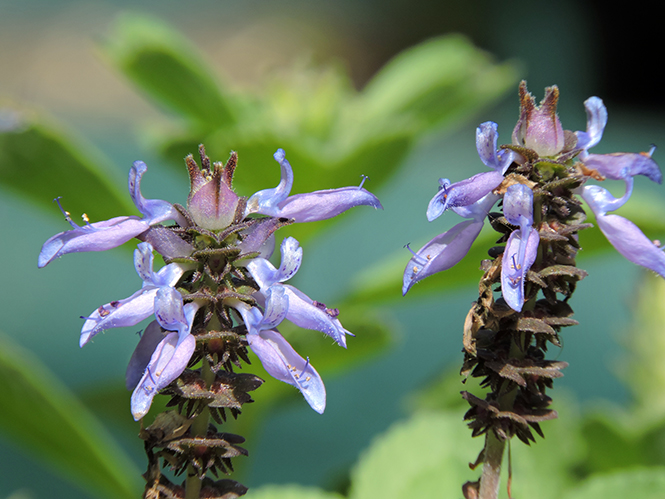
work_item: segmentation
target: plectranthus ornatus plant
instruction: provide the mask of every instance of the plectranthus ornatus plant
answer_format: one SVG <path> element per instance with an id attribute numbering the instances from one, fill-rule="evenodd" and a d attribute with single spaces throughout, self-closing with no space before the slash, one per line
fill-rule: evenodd
<path id="1" fill-rule="evenodd" d="M 569 303 L 578 282 L 587 274 L 576 266 L 575 259 L 584 236 L 578 237 L 579 232 L 593 226 L 586 221 L 580 197 L 586 202 L 595 215 L 597 225 L 610 242 L 624 257 L 665 277 L 665 256 L 656 242 L 649 240 L 636 225 L 621 216 L 609 214 L 627 202 L 631 194 L 634 175 L 642 175 L 660 184 L 663 176 L 649 153 L 594 154 L 589 152 L 601 139 L 607 120 L 607 112 L 602 100 L 594 96 L 585 101 L 587 120 L 586 131 L 571 132 L 563 129 L 556 112 L 559 91 L 556 86 L 547 88 L 544 100 L 537 106 L 524 81 L 519 86 L 520 116 L 512 135 L 512 143 L 498 147 L 497 123 L 487 122 L 477 127 L 476 142 L 479 158 L 489 170 L 455 183 L 441 178 L 439 190 L 428 205 L 427 216 L 431 222 L 449 209 L 466 219 L 413 253 L 403 276 L 404 295 L 418 280 L 456 265 L 467 253 L 480 232 L 486 219 L 500 236 L 495 247 L 489 248 L 489 259 L 482 261 L 479 297 L 468 313 L 463 328 L 464 361 L 462 375 L 482 378 L 481 385 L 489 391 L 484 399 L 462 391 L 471 408 L 465 415 L 474 436 L 485 435 L 485 445 L 474 465 L 484 465 L 480 479 L 463 485 L 465 498 L 497 498 L 501 465 L 505 444 L 515 435 L 527 444 L 534 440 L 534 431 L 543 437 L 540 422 L 557 417 L 546 392 L 567 364 L 546 359 L 548 344 L 559 346 L 561 328 L 577 324 Z M 606 180 L 624 181 L 626 194 L 618 199 L 594 182 Z M 491 211 L 498 202 L 501 212 Z"/>
<path id="2" fill-rule="evenodd" d="M 229 478 L 215 481 L 206 475 L 232 472 L 231 457 L 248 454 L 240 445 L 244 438 L 217 430 L 229 414 L 237 418 L 244 403 L 253 402 L 249 394 L 264 382 L 255 375 L 238 371 L 248 360 L 247 348 L 254 352 L 270 375 L 299 389 L 310 406 L 319 414 L 325 410 L 326 394 L 322 379 L 308 359 L 301 357 L 275 328 L 285 319 L 303 328 L 320 331 L 345 348 L 347 331 L 338 318 L 338 310 L 329 308 L 286 283 L 299 269 L 304 251 L 291 236 L 280 244 L 281 262 L 278 269 L 268 261 L 275 247 L 275 231 L 286 224 L 324 220 L 361 204 L 382 208 L 378 198 L 360 186 L 290 195 L 294 171 L 280 148 L 273 156 L 281 168 L 281 179 L 277 187 L 260 191 L 248 198 L 236 195 L 231 183 L 238 159 L 234 152 L 226 164 L 211 162 L 200 145 L 200 168 L 191 155 L 185 159 L 191 182 L 187 208 L 160 200 L 147 200 L 141 195 L 140 182 L 148 167 L 137 160 L 129 172 L 129 193 L 142 216 L 123 216 L 92 224 L 84 214 L 84 225 L 75 225 L 68 212 L 62 211 L 73 229 L 53 236 L 44 245 L 37 261 L 40 268 L 66 253 L 108 250 L 135 238 L 141 241 L 134 253 L 134 266 L 142 284 L 139 290 L 127 298 L 106 303 L 84 318 L 79 344 L 81 348 L 105 329 L 133 326 L 153 315 L 155 319 L 146 327 L 131 358 L 126 375 L 127 389 L 132 390 L 131 411 L 137 422 L 147 414 L 156 393 L 171 397 L 167 405 L 176 408 L 157 415 L 153 423 L 140 431 L 148 458 L 144 498 L 231 498 L 241 496 L 248 489 Z M 160 471 L 168 464 L 177 476 L 186 473 L 183 485 L 173 484 Z M 153 267 L 154 252 L 161 255 L 166 264 L 156 271 Z"/>

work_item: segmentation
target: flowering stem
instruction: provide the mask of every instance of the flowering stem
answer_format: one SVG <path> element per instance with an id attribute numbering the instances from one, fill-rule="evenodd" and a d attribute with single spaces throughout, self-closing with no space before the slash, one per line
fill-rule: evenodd
<path id="1" fill-rule="evenodd" d="M 186 488 L 186 492 L 185 499 L 196 499 L 200 498 L 201 481 L 192 465 L 190 464 L 187 471 Z M 194 420 L 191 426 L 191 433 L 193 437 L 206 437 L 208 432 L 209 420 L 209 410 L 206 405 Z M 215 376 L 207 359 L 205 357 L 202 359 L 201 376 L 205 383 L 208 389 L 214 380 Z"/>
<path id="2" fill-rule="evenodd" d="M 484 454 L 484 462 L 483 469 L 480 481 L 480 490 L 479 499 L 497 499 L 500 483 L 500 476 L 502 459 L 506 442 L 498 438 L 493 431 L 489 431 L 486 435 Z"/>

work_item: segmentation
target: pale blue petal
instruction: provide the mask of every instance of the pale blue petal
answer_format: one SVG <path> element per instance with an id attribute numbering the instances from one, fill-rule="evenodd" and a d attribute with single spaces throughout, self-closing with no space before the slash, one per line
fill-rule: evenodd
<path id="1" fill-rule="evenodd" d="M 126 372 L 126 386 L 129 391 L 133 390 L 138 384 L 156 348 L 168 333 L 162 329 L 157 321 L 152 321 L 143 332 L 129 362 Z"/>
<path id="2" fill-rule="evenodd" d="M 576 147 L 585 151 L 593 147 L 599 143 L 601 139 L 607 122 L 608 116 L 606 108 L 600 98 L 594 96 L 587 99 L 584 103 L 587 116 L 587 128 L 585 132 L 581 131 L 574 132 L 577 137 L 577 143 Z"/>
<path id="3" fill-rule="evenodd" d="M 285 200 L 286 200 L 291 191 L 294 177 L 292 167 L 285 157 L 285 153 L 283 149 L 278 149 L 274 155 L 274 159 L 280 164 L 281 170 L 281 177 L 280 182 L 276 188 L 261 190 L 254 194 L 249 198 L 247 203 L 246 214 L 254 213 L 258 213 L 270 216 L 277 216 L 279 210 L 278 205 Z"/>
<path id="4" fill-rule="evenodd" d="M 154 397 L 159 391 L 165 388 L 183 372 L 192 356 L 196 346 L 196 339 L 191 335 L 187 335 L 179 341 L 178 333 L 170 333 L 159 343 L 152 356 L 144 374 L 134 390 L 131 399 L 131 411 L 136 421 L 144 417 L 147 413 Z"/>
<path id="5" fill-rule="evenodd" d="M 332 218 L 354 207 L 364 205 L 373 207 L 377 209 L 384 209 L 377 197 L 363 188 L 353 186 L 336 189 L 324 190 L 291 196 L 278 205 L 278 209 L 270 213 L 259 212 L 268 215 L 291 219 L 298 223 L 311 222 Z"/>
<path id="6" fill-rule="evenodd" d="M 336 311 L 327 309 L 324 304 L 314 301 L 295 287 L 288 285 L 282 285 L 285 289 L 289 299 L 286 319 L 303 328 L 320 331 L 334 339 L 341 346 L 346 348 L 346 341 L 345 334 L 352 334 L 342 326 L 340 322 L 336 317 Z"/>
<path id="7" fill-rule="evenodd" d="M 492 171 L 478 174 L 468 179 L 449 185 L 445 185 L 445 179 L 440 180 L 441 188 L 437 194 L 432 198 L 428 206 L 427 215 L 428 220 L 432 221 L 442 214 L 446 209 L 454 207 L 465 207 L 474 204 L 500 185 L 504 178 L 500 171 Z"/>
<path id="8" fill-rule="evenodd" d="M 590 154 L 584 159 L 584 165 L 588 168 L 597 170 L 602 175 L 607 178 L 615 180 L 625 180 L 627 176 L 642 175 L 659 184 L 662 183 L 662 173 L 656 163 L 651 157 L 650 153 L 615 153 L 602 155 Z"/>
<path id="9" fill-rule="evenodd" d="M 502 259 L 501 278 L 501 289 L 503 297 L 508 305 L 515 311 L 521 312 L 524 302 L 524 284 L 526 275 L 536 258 L 540 239 L 538 233 L 533 227 L 529 227 L 525 238 L 523 239 L 523 235 L 521 230 L 516 230 L 511 233 L 505 248 Z M 522 243 L 526 238 L 526 244 Z M 520 258 L 520 253 L 524 256 Z"/>
<path id="10" fill-rule="evenodd" d="M 266 330 L 256 334 L 250 334 L 246 336 L 251 349 L 261 361 L 263 366 L 268 373 L 275 378 L 298 388 L 312 408 L 320 414 L 324 413 L 326 402 L 326 394 L 324 385 L 320 376 L 310 363 L 301 357 L 278 332 L 271 330 Z"/>
<path id="11" fill-rule="evenodd" d="M 143 174 L 147 171 L 147 167 L 145 163 L 141 161 L 135 161 L 129 173 L 128 182 L 128 187 L 130 195 L 136 206 L 143 215 L 145 220 L 151 225 L 167 220 L 175 220 L 182 225 L 185 223 L 184 218 L 169 202 L 161 200 L 146 200 L 142 195 L 140 188 L 140 184 Z"/>
<path id="12" fill-rule="evenodd" d="M 458 263 L 467 253 L 483 227 L 483 221 L 468 220 L 458 224 L 446 232 L 435 237 L 418 251 L 407 264 L 403 277 L 403 296 L 407 293 L 413 284 L 435 273 L 449 269 Z"/>
<path id="13" fill-rule="evenodd" d="M 150 227 L 148 221 L 134 217 L 123 216 L 104 221 L 88 224 L 57 234 L 46 241 L 41 249 L 38 259 L 38 267 L 42 268 L 55 259 L 69 253 L 95 251 L 103 251 L 117 247 L 144 232 Z"/>
<path id="14" fill-rule="evenodd" d="M 106 304 L 100 307 L 87 317 L 81 331 L 80 342 L 81 347 L 101 331 L 112 328 L 134 326 L 154 313 L 155 299 L 158 288 L 143 288 L 124 300 L 114 301 Z"/>
<path id="15" fill-rule="evenodd" d="M 479 156 L 482 162 L 488 167 L 499 172 L 503 175 L 508 168 L 512 163 L 514 159 L 514 153 L 509 150 L 498 151 L 498 125 L 493 122 L 484 122 L 476 129 L 476 145 Z"/>

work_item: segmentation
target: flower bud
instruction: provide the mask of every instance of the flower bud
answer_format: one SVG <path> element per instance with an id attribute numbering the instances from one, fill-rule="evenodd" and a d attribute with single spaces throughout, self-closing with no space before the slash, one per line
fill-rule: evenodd
<path id="1" fill-rule="evenodd" d="M 205 150 L 201 144 L 199 151 L 201 157 L 202 169 L 200 169 L 191 155 L 187 156 L 186 161 L 191 184 L 190 192 L 188 198 L 188 209 L 196 224 L 206 229 L 217 230 L 225 228 L 233 222 L 240 199 L 232 189 L 232 181 L 233 173 L 237 163 L 237 153 L 233 152 L 225 167 L 220 163 L 213 163 L 211 172 L 210 160 L 205 154 Z"/>
<path id="2" fill-rule="evenodd" d="M 513 132 L 512 138 L 513 144 L 531 149 L 541 156 L 556 156 L 564 147 L 565 138 L 562 126 L 556 113 L 559 91 L 557 86 L 547 87 L 545 96 L 540 105 L 536 107 L 534 97 L 528 92 L 525 81 L 522 81 L 519 87 L 520 101 L 520 117 Z"/>

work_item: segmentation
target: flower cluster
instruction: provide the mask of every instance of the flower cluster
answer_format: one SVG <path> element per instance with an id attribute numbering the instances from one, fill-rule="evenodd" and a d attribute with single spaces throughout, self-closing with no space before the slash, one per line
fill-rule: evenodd
<path id="1" fill-rule="evenodd" d="M 570 302 L 578 281 L 587 275 L 575 262 L 580 245 L 579 232 L 589 228 L 580 196 L 595 214 L 597 225 L 618 251 L 629 260 L 665 276 L 665 254 L 632 223 L 623 217 L 607 213 L 621 207 L 631 196 L 634 175 L 643 175 L 659 184 L 663 178 L 650 153 L 593 154 L 588 151 L 600 142 L 607 120 L 606 108 L 598 97 L 592 97 L 584 103 L 588 117 L 586 131 L 571 132 L 563 129 L 556 112 L 559 93 L 557 87 L 550 87 L 539 106 L 522 81 L 520 88 L 520 116 L 512 134 L 512 143 L 498 147 L 498 126 L 492 122 L 483 123 L 477 128 L 476 141 L 479 158 L 490 170 L 456 183 L 441 178 L 439 190 L 429 203 L 426 215 L 431 222 L 448 209 L 467 219 L 429 242 L 409 259 L 403 277 L 403 294 L 407 293 L 413 284 L 435 273 L 451 268 L 465 256 L 480 233 L 486 218 L 500 235 L 496 246 L 488 249 L 489 258 L 482 261 L 478 297 L 467 314 L 463 329 L 464 360 L 461 371 L 463 376 L 479 378 L 481 387 L 487 390 L 484 399 L 465 391 L 461 395 L 471 405 L 464 417 L 474 436 L 485 435 L 485 445 L 475 464 L 484 464 L 481 479 L 463 486 L 465 497 L 497 497 L 502 456 L 506 444 L 514 435 L 527 444 L 535 440 L 534 432 L 543 436 L 540 423 L 558 416 L 547 393 L 568 363 L 546 359 L 549 344 L 560 346 L 561 328 L 577 325 Z M 626 194 L 618 199 L 591 180 L 624 180 Z M 491 211 L 497 202 L 501 203 L 501 212 Z"/>
<path id="2" fill-rule="evenodd" d="M 542 202 L 534 203 L 534 191 L 539 186 L 524 172 L 532 168 L 536 170 L 537 179 L 548 180 L 554 178 L 577 177 L 580 185 L 573 191 L 584 199 L 594 213 L 598 226 L 610 242 L 624 257 L 665 277 L 665 255 L 658 246 L 648 239 L 636 225 L 621 216 L 607 215 L 627 202 L 632 192 L 634 175 L 643 175 L 655 182 L 661 183 L 662 175 L 658 166 L 651 158 L 654 148 L 648 152 L 636 153 L 592 154 L 587 152 L 600 142 L 607 120 L 607 111 L 601 99 L 594 97 L 586 99 L 587 131 L 571 132 L 563 129 L 556 112 L 559 92 L 556 86 L 546 89 L 546 96 L 538 107 L 523 81 L 520 87 L 521 113 L 512 135 L 512 144 L 498 147 L 498 125 L 493 122 L 485 122 L 476 129 L 476 143 L 480 160 L 492 170 L 452 184 L 448 179 L 439 179 L 439 190 L 429 203 L 426 216 L 430 222 L 449 209 L 468 220 L 437 236 L 416 252 L 407 264 L 403 279 L 403 294 L 407 293 L 413 284 L 435 273 L 451 268 L 465 256 L 482 229 L 484 221 L 497 201 L 502 200 L 504 220 L 518 229 L 511 232 L 503 252 L 501 271 L 501 289 L 504 300 L 515 311 L 521 311 L 525 301 L 524 288 L 525 277 L 537 256 L 541 235 L 551 229 L 542 219 Z M 627 186 L 625 195 L 617 199 L 599 185 L 585 185 L 589 179 L 602 180 L 623 180 Z"/>
<path id="3" fill-rule="evenodd" d="M 237 159 L 235 152 L 226 165 L 211 162 L 200 147 L 202 170 L 189 155 L 187 162 L 191 185 L 187 208 L 160 200 L 145 200 L 141 194 L 140 182 L 147 168 L 144 162 L 136 161 L 129 172 L 129 192 L 142 217 L 126 216 L 95 223 L 75 224 L 68 213 L 61 209 L 73 229 L 53 236 L 43 245 L 38 262 L 40 268 L 66 253 L 104 250 L 116 247 L 136 237 L 141 241 L 134 253 L 134 266 L 143 283 L 139 290 L 127 298 L 102 305 L 85 318 L 79 344 L 84 345 L 100 332 L 111 328 L 133 326 L 153 315 L 155 319 L 147 326 L 129 363 L 126 379 L 128 389 L 132 390 L 131 411 L 137 421 L 146 415 L 156 393 L 172 384 L 192 363 L 206 355 L 218 354 L 221 363 L 243 356 L 243 345 L 249 345 L 271 375 L 298 388 L 315 411 L 322 413 L 325 407 L 325 388 L 317 371 L 292 348 L 275 328 L 285 318 L 302 327 L 323 332 L 345 348 L 347 331 L 337 318 L 338 311 L 329 309 L 285 282 L 297 272 L 302 260 L 302 249 L 294 238 L 286 238 L 281 245 L 282 260 L 278 269 L 268 262 L 275 246 L 274 231 L 287 223 L 316 221 L 333 217 L 355 206 L 364 205 L 382 208 L 378 198 L 360 186 L 290 195 L 293 179 L 292 168 L 281 149 L 273 155 L 281 168 L 281 181 L 276 188 L 259 191 L 248 199 L 237 195 L 231 186 Z M 220 338 L 227 338 L 240 326 L 244 338 L 234 353 L 229 353 Z M 156 272 L 153 268 L 154 251 L 165 257 L 166 264 Z M 169 219 L 176 223 L 168 227 L 161 224 Z M 198 342 L 201 353 L 195 356 Z"/>

